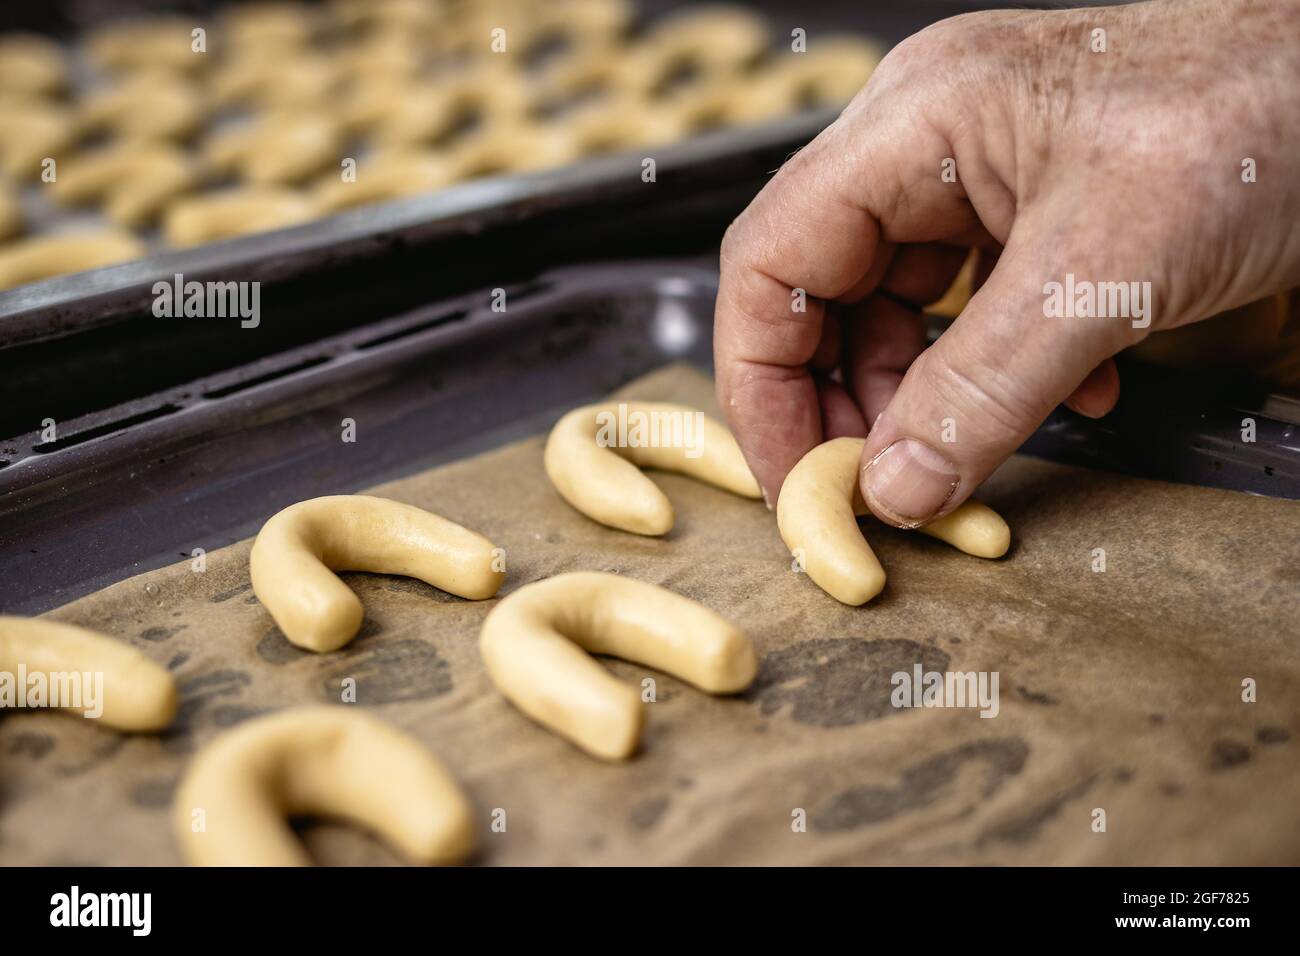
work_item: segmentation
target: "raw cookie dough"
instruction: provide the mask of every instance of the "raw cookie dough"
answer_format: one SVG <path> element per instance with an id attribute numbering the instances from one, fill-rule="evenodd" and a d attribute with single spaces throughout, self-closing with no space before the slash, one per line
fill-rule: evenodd
<path id="1" fill-rule="evenodd" d="M 489 675 L 501 693 L 532 718 L 597 757 L 609 760 L 627 759 L 636 748 L 645 716 L 638 689 L 614 678 L 589 654 L 606 654 L 642 663 L 680 678 L 711 694 L 732 694 L 747 688 L 757 674 L 758 658 L 748 638 L 719 615 L 697 603 L 654 585 L 607 573 L 571 572 L 528 585 L 501 600 L 484 621 L 479 644 Z"/>
<path id="2" fill-rule="evenodd" d="M 185 859 L 194 866 L 304 866 L 312 863 L 287 818 L 304 815 L 341 818 L 373 831 L 416 862 L 448 865 L 464 860 L 475 847 L 471 805 L 449 771 L 419 741 L 351 705 L 299 708 L 253 719 L 221 735 L 197 754 L 175 794 L 173 822 Z"/>
<path id="3" fill-rule="evenodd" d="M 845 437 L 823 443 L 806 454 L 785 479 L 777 504 L 778 527 L 788 548 L 800 559 L 804 570 L 817 585 L 841 602 L 853 606 L 864 604 L 880 593 L 885 583 L 885 573 L 858 526 L 856 516 L 869 513 L 858 486 L 859 463 L 865 440 Z M 978 557 L 997 558 L 1006 553 L 1010 542 L 1010 530 L 1000 516 L 981 503 L 970 499 L 948 515 L 916 529 Z"/>
<path id="4" fill-rule="evenodd" d="M 342 141 L 338 123 L 323 115 L 283 112 L 266 115 L 256 122 L 225 130 L 208 139 L 203 146 L 203 158 L 216 173 L 237 173 L 252 185 L 282 185 L 300 182 L 330 165 L 336 165 L 341 157 Z"/>
<path id="5" fill-rule="evenodd" d="M 297 190 L 275 186 L 255 186 L 188 195 L 177 200 L 165 211 L 162 227 L 166 240 L 174 247 L 187 247 L 300 224 L 315 218 L 317 209 L 312 198 Z"/>
<path id="6" fill-rule="evenodd" d="M 0 170 L 20 180 L 33 181 L 41 176 L 45 158 L 58 158 L 62 151 L 74 143 L 80 134 L 80 127 L 75 113 L 66 107 L 30 101 L 22 103 L 8 103 L 0 113 Z"/>
<path id="7" fill-rule="evenodd" d="M 445 156 L 432 150 L 410 149 L 375 155 L 358 164 L 354 181 L 344 181 L 338 171 L 323 176 L 314 188 L 315 201 L 323 215 L 367 204 L 386 201 L 435 190 L 450 183 L 453 178 L 452 167 Z"/>
<path id="8" fill-rule="evenodd" d="M 544 454 L 545 471 L 562 497 L 582 513 L 607 526 L 644 535 L 664 535 L 675 523 L 672 505 L 660 489 L 640 471 L 640 467 L 656 468 L 681 473 L 747 498 L 761 498 L 761 491 L 731 433 L 721 424 L 688 407 L 664 403 L 638 402 L 606 402 L 577 408 L 560 418 L 548 437 Z M 648 424 L 637 433 L 634 424 L 659 422 L 660 441 L 653 441 L 654 429 Z M 673 440 L 663 440 L 664 429 L 677 429 Z M 620 438 L 623 422 L 627 423 L 626 435 Z"/>
<path id="9" fill-rule="evenodd" d="M 136 139 L 184 139 L 189 137 L 201 126 L 207 115 L 206 99 L 193 84 L 179 76 L 154 72 L 137 74 L 113 86 L 88 93 L 81 101 L 79 113 L 82 130 L 90 133 L 105 132 Z"/>
<path id="10" fill-rule="evenodd" d="M 167 670 L 127 644 L 87 629 L 48 620 L 0 616 L 0 674 L 9 675 L 18 694 L 27 693 L 32 675 L 41 674 L 51 693 L 55 684 L 67 685 L 66 677 L 76 679 L 85 674 L 102 675 L 102 699 L 94 703 L 103 709 L 97 719 L 109 726 L 123 731 L 156 731 L 168 726 L 177 709 L 178 697 L 174 680 Z M 80 707 L 62 704 L 60 708 L 86 716 L 88 702 L 83 696 Z M 30 679 L 26 682 L 19 682 L 20 671 Z"/>
<path id="11" fill-rule="evenodd" d="M 75 155 L 62 163 L 58 178 L 50 187 L 53 197 L 62 204 L 72 207 L 103 199 L 105 214 L 114 222 L 127 227 L 146 226 L 157 217 L 166 204 L 197 182 L 195 166 L 183 150 L 167 142 L 137 142 L 124 143 L 99 150 Z"/>
<path id="12" fill-rule="evenodd" d="M 57 94 L 66 86 L 67 68 L 66 58 L 60 45 L 47 37 L 37 34 L 11 32 L 0 35 L 0 90 L 10 93 L 45 95 Z"/>
<path id="13" fill-rule="evenodd" d="M 90 270 L 138 258 L 147 252 L 144 243 L 128 232 L 116 230 L 99 230 L 89 232 L 69 233 L 23 239 L 0 247 L 0 290 L 62 275 Z"/>
<path id="14" fill-rule="evenodd" d="M 410 505 L 367 495 L 326 496 L 294 504 L 273 516 L 260 530 L 249 556 L 253 590 L 292 644 L 321 653 L 336 650 L 350 641 L 361 627 L 364 612 L 360 599 L 335 575 L 334 570 L 351 570 L 410 576 L 466 599 L 479 600 L 494 596 L 505 576 L 499 569 L 501 552 L 485 538 L 446 519 Z"/>

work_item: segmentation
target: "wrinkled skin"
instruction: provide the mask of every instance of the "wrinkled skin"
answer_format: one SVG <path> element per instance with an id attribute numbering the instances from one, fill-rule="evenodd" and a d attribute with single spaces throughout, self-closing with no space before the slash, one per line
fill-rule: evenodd
<path id="1" fill-rule="evenodd" d="M 863 496 L 878 518 L 906 527 L 954 509 L 1063 401 L 1084 415 L 1103 416 L 1118 399 L 1119 381 L 1112 355 L 1155 331 L 1185 325 L 1300 283 L 1300 0 L 1156 0 L 1133 6 L 1071 11 L 974 13 L 939 22 L 897 46 L 835 123 L 788 161 L 727 232 L 723 245 L 714 344 L 720 403 L 771 507 L 787 472 L 812 446 L 838 436 L 868 436 L 861 464 Z M 1130 318 L 1045 318 L 1044 283 L 1065 281 L 1066 273 L 1094 282 L 1150 281 L 1154 304 L 1149 328 L 1135 328 Z M 979 248 L 978 291 L 950 329 L 928 350 L 919 306 L 941 297 L 971 248 Z M 1242 161 L 1256 161 L 1257 182 L 1242 182 Z M 946 158 L 955 159 L 957 182 L 944 182 L 941 173 Z M 1090 50 L 1096 27 L 1105 29 L 1107 52 Z M 794 289 L 806 292 L 806 312 L 792 309 Z"/>

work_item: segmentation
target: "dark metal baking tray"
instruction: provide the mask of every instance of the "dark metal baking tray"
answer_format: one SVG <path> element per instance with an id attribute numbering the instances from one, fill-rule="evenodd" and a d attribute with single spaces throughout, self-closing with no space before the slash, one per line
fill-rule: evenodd
<path id="1" fill-rule="evenodd" d="M 792 151 L 803 145 L 833 117 L 820 111 L 754 129 L 703 136 L 657 152 L 656 182 L 643 182 L 640 154 L 606 157 L 546 173 L 471 183 L 419 198 L 361 210 L 301 227 L 174 253 L 0 293 L 0 437 L 27 432 L 47 417 L 60 421 L 199 378 L 403 311 L 482 287 L 505 287 L 565 263 L 663 255 L 687 255 L 713 248 L 726 227 Z M 159 319 L 152 314 L 153 283 L 179 273 L 192 280 L 261 282 L 262 324 L 254 330 L 209 320 Z"/>
<path id="2" fill-rule="evenodd" d="M 208 375 L 432 301 L 488 285 L 515 284 L 558 264 L 661 255 L 684 256 L 712 248 L 726 225 L 785 158 L 834 118 L 832 111 L 797 116 L 776 124 L 703 136 L 656 152 L 659 178 L 652 187 L 641 180 L 640 154 L 606 158 L 533 176 L 492 179 L 394 203 L 377 205 L 293 229 L 256 235 L 0 292 L 0 439 L 29 431 L 46 418 L 59 422 Z M 762 0 L 750 4 L 768 18 L 777 37 L 793 24 L 813 32 L 852 30 L 896 42 L 935 20 L 990 5 L 976 0 L 919 0 L 913 4 L 831 1 L 812 6 Z M 187 279 L 262 282 L 263 311 L 271 317 L 256 330 L 235 335 L 211 323 L 160 322 L 149 315 L 153 283 L 180 273 Z M 224 4 L 208 0 L 51 0 L 42 4 L 9 5 L 0 11 L 0 28 L 35 30 L 66 38 L 90 26 L 140 13 L 184 10 L 202 19 Z M 643 0 L 637 4 L 646 21 L 688 4 L 668 0 Z"/>
<path id="3" fill-rule="evenodd" d="M 355 491 L 542 431 L 563 412 L 670 361 L 687 361 L 709 371 L 717 271 L 711 260 L 612 264 L 559 269 L 506 291 L 506 312 L 492 312 L 489 289 L 432 304 L 72 421 L 54 446 L 14 449 L 22 457 L 0 471 L 0 611 L 37 613 L 136 573 L 189 558 L 193 548 L 211 550 L 253 534 L 268 515 L 297 500 L 323 494 Z M 1300 448 L 1287 424 L 1258 414 L 1259 440 L 1252 446 L 1225 440 L 1231 431 L 1197 411 L 1216 407 L 1226 420 L 1241 414 L 1213 396 L 1163 393 L 1162 417 L 1153 418 L 1143 390 L 1167 385 L 1135 367 L 1125 370 L 1137 397 L 1098 424 L 1059 409 L 1025 447 L 1027 452 L 1105 469 L 1300 498 Z M 340 440 L 344 418 L 356 421 L 357 442 Z"/>
<path id="4" fill-rule="evenodd" d="M 709 366 L 711 309 L 717 273 L 709 265 L 631 265 L 558 271 L 506 291 L 506 312 L 492 312 L 489 290 L 427 306 L 70 422 L 57 448 L 32 451 L 0 471 L 0 610 L 33 614 L 142 571 L 187 558 L 193 548 L 215 549 L 254 533 L 267 515 L 296 500 L 325 493 L 352 491 L 465 456 L 543 429 L 564 410 L 673 359 Z M 346 445 L 340 438 L 343 418 L 356 420 L 358 441 Z"/>
<path id="5" fill-rule="evenodd" d="M 569 208 L 578 196 L 586 208 L 604 208 L 613 220 L 627 221 L 622 205 L 629 197 L 627 171 L 639 182 L 639 155 L 621 163 L 585 163 L 530 177 L 495 178 L 410 199 L 365 208 L 296 228 L 236 239 L 191 250 L 158 254 L 124 265 L 48 280 L 0 293 L 0 349 L 116 322 L 139 312 L 152 281 L 178 271 L 199 280 L 215 275 L 238 275 L 243 279 L 268 281 L 399 252 L 446 236 L 449 230 L 486 227 L 518 215 L 533 218 L 541 209 Z M 794 26 L 813 32 L 848 31 L 872 35 L 892 45 L 938 19 L 997 5 L 977 0 L 917 0 L 908 3 L 831 0 L 816 5 L 793 4 L 786 0 L 753 0 L 744 4 L 767 18 L 777 39 Z M 31 30 L 69 41 L 88 28 L 141 15 L 181 13 L 205 22 L 232 0 L 48 0 L 40 4 L 0 4 L 0 31 Z M 732 130 L 690 140 L 669 149 L 660 163 L 668 177 L 700 174 L 695 185 L 706 185 L 709 170 L 698 167 L 752 153 L 766 164 L 768 149 L 796 149 L 833 118 L 834 110 L 757 128 Z M 639 19 L 645 23 L 692 4 L 685 0 L 638 0 Z M 710 187 L 752 189 L 743 169 L 723 169 Z M 642 189 L 640 198 L 651 200 L 640 216 L 674 201 L 674 196 Z M 351 286 L 340 280 L 337 287 L 344 295 Z"/>

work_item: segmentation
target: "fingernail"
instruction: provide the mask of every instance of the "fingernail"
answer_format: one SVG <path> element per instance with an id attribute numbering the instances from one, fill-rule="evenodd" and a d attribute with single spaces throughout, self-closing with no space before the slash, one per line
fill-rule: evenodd
<path id="1" fill-rule="evenodd" d="M 902 439 L 893 443 L 873 458 L 864 469 L 864 491 L 870 504 L 900 527 L 916 527 L 933 517 L 954 493 L 961 478 L 955 466 L 936 450 L 921 442 L 911 439 Z"/>

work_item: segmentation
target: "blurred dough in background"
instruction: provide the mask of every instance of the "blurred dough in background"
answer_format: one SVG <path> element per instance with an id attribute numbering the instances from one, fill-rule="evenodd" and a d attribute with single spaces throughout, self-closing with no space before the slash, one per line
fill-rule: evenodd
<path id="1" fill-rule="evenodd" d="M 22 233 L 25 223 L 25 219 L 17 193 L 13 186 L 4 179 L 0 179 L 0 241 L 6 240 Z"/>
<path id="2" fill-rule="evenodd" d="M 545 170 L 604 153 L 663 146 L 703 131 L 775 120 L 805 107 L 842 105 L 865 82 L 884 47 L 865 37 L 813 33 L 800 53 L 760 15 L 739 5 L 700 4 L 647 20 L 630 0 L 330 0 L 324 3 L 260 2 L 233 4 L 204 17 L 169 13 L 110 22 L 87 30 L 69 49 L 44 36 L 0 35 L 0 169 L 13 181 L 0 197 L 0 242 L 23 229 L 21 189 L 46 190 L 52 199 L 27 227 L 38 235 L 62 232 L 71 212 L 139 230 L 140 249 L 186 246 L 300 223 L 336 212 L 425 193 L 478 177 Z M 64 256 L 48 268 L 85 264 L 85 256 Z"/>
<path id="3" fill-rule="evenodd" d="M 51 235 L 20 240 L 0 247 L 0 290 L 6 289 L 68 273 L 90 270 L 135 259 L 144 254 L 145 246 L 131 233 L 124 230 L 87 230 L 75 233 Z"/>
<path id="4" fill-rule="evenodd" d="M 179 73 L 198 72 L 208 65 L 206 54 L 198 54 L 193 48 L 194 39 L 192 31 L 201 26 L 194 18 L 177 15 L 157 15 L 152 17 L 115 22 L 91 30 L 85 37 L 85 52 L 90 63 L 99 70 L 109 75 L 140 70 L 172 70 Z"/>
<path id="5" fill-rule="evenodd" d="M 102 200 L 105 214 L 113 222 L 126 227 L 138 227 L 151 224 L 170 200 L 189 189 L 197 180 L 195 164 L 183 150 L 167 142 L 127 142 L 77 154 L 65 161 L 59 176 L 50 186 L 55 201 L 67 206 L 79 206 Z"/>
<path id="6" fill-rule="evenodd" d="M 171 205 L 165 215 L 162 231 L 171 245 L 182 248 L 300 224 L 315 217 L 316 207 L 308 195 L 300 191 L 279 186 L 248 186 L 221 190 L 184 197 Z"/>
<path id="7" fill-rule="evenodd" d="M 48 38 L 33 34 L 12 33 L 0 35 L 0 90 L 7 94 L 53 95 L 62 92 L 67 84 L 67 59 L 59 44 Z"/>
<path id="8" fill-rule="evenodd" d="M 203 18 L 172 14 L 111 22 L 88 31 L 78 42 L 91 76 L 75 90 L 72 52 L 48 37 L 21 33 L 0 35 L 0 204 L 0 256 L 9 256 L 9 284 L 123 260 L 160 245 L 184 247 L 300 224 L 321 216 L 434 191 L 469 179 L 550 169 L 603 153 L 662 146 L 705 131 L 769 122 L 805 108 L 843 105 L 865 84 L 887 48 L 869 36 L 812 32 L 800 53 L 759 13 L 736 4 L 696 4 L 647 20 L 630 0 L 330 0 L 321 4 L 266 2 L 235 4 Z M 1250 304 L 1209 321 L 1152 336 L 1130 352 L 1144 362 L 1183 367 L 1252 367 L 1284 380 L 1300 381 L 1300 322 L 1281 296 Z M 95 210 L 108 228 L 85 240 L 67 238 L 59 222 L 25 222 L 21 189 L 49 189 L 53 210 Z M 970 299 L 974 256 L 931 312 L 954 319 Z M 56 160 L 58 176 L 45 183 L 41 174 L 50 159 Z M 27 228 L 39 241 L 15 241 Z M 116 226 L 140 230 L 133 240 Z"/>
<path id="9" fill-rule="evenodd" d="M 31 101 L 20 102 L 10 101 L 0 109 L 0 169 L 14 179 L 27 182 L 36 180 L 40 177 L 45 159 L 61 155 L 75 142 L 78 128 L 76 116 L 71 109 L 60 104 Z"/>

